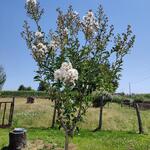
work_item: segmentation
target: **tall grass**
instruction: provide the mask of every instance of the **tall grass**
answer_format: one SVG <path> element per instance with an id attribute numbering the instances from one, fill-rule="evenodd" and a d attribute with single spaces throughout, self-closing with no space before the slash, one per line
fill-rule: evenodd
<path id="1" fill-rule="evenodd" d="M 54 105 L 50 100 L 46 99 L 36 99 L 34 104 L 27 104 L 25 98 L 17 98 L 15 102 L 15 108 L 13 122 L 13 127 L 23 127 L 27 128 L 36 127 L 50 127 L 53 113 L 53 109 Z M 136 113 L 134 109 L 126 107 L 122 107 L 118 104 L 114 103 L 110 103 L 109 108 L 107 105 L 104 107 L 103 118 L 103 130 L 127 131 L 131 131 L 135 132 L 138 131 Z M 89 108 L 82 122 L 78 124 L 79 127 L 83 129 L 87 129 L 91 130 L 97 127 L 98 123 L 99 113 L 99 108 L 91 108 L 93 107 Z M 148 111 L 141 111 L 141 113 L 144 129 L 146 133 L 150 133 L 150 110 L 146 110 Z M 0 99 L 1 100 L 9 100 L 6 98 L 4 99 Z"/>

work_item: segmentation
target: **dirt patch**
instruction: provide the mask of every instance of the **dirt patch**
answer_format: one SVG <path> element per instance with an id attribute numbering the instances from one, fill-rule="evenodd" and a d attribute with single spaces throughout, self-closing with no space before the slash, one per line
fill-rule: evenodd
<path id="1" fill-rule="evenodd" d="M 35 141 L 31 141 L 27 143 L 27 147 L 24 149 L 22 150 L 50 150 L 54 149 L 54 148 L 53 144 L 45 144 L 43 140 L 33 140 Z"/>
<path id="2" fill-rule="evenodd" d="M 76 145 L 71 143 L 70 145 L 69 143 L 69 150 L 77 150 L 77 149 Z"/>
<path id="3" fill-rule="evenodd" d="M 41 140 L 33 140 L 35 141 L 31 141 L 27 143 L 27 147 L 24 149 L 22 150 L 65 150 L 62 148 L 57 147 L 57 145 L 55 144 L 48 144 L 43 142 L 45 141 Z M 77 150 L 76 145 L 72 144 L 69 144 L 69 150 Z"/>

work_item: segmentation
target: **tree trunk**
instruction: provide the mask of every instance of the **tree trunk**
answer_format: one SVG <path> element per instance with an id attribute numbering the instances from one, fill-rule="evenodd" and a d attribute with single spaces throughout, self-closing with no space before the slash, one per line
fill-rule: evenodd
<path id="1" fill-rule="evenodd" d="M 68 132 L 66 132 L 65 137 L 65 145 L 64 150 L 68 150 L 69 148 L 69 137 Z"/>
<path id="2" fill-rule="evenodd" d="M 54 105 L 54 109 L 52 122 L 51 128 L 54 128 L 55 126 L 56 114 L 56 100 L 54 100 L 55 104 Z"/>
<path id="3" fill-rule="evenodd" d="M 145 133 L 144 132 L 144 130 L 143 129 L 141 117 L 138 104 L 136 103 L 135 102 L 135 107 L 138 121 L 139 130 L 139 134 Z"/>

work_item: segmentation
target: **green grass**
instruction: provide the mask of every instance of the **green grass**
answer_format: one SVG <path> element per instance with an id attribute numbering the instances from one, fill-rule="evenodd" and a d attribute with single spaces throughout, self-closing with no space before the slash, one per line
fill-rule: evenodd
<path id="1" fill-rule="evenodd" d="M 104 131 L 94 132 L 94 133 L 88 130 L 81 130 L 79 135 L 75 135 L 73 142 L 76 146 L 78 150 L 125 150 L 149 150 L 150 148 L 150 136 L 148 135 L 141 135 L 134 133 L 130 132 L 116 131 Z M 28 129 L 28 140 L 42 140 L 46 143 L 53 143 L 57 144 L 58 147 L 63 147 L 64 139 L 63 132 L 58 130 L 46 129 L 38 128 L 34 128 L 32 129 Z M 9 130 L 4 129 L 0 129 L 0 134 L 1 132 L 0 138 L 2 139 L 0 142 L 1 147 L 6 146 L 8 142 L 8 132 Z"/>
<path id="2" fill-rule="evenodd" d="M 126 107 L 121 108 L 119 104 L 110 104 L 110 108 L 106 106 L 104 110 L 103 121 L 103 127 L 102 131 L 92 132 L 92 130 L 96 128 L 98 123 L 98 118 L 99 108 L 89 108 L 87 113 L 83 122 L 79 123 L 78 125 L 81 129 L 79 135 L 76 134 L 71 143 L 75 144 L 77 150 L 150 150 L 150 111 L 141 111 L 141 112 L 145 134 L 140 136 L 137 132 L 138 132 L 136 114 L 134 109 L 130 109 Z M 63 131 L 48 128 L 50 125 L 52 117 L 53 105 L 49 100 L 39 99 L 33 104 L 26 104 L 25 99 L 19 97 L 16 101 L 15 107 L 13 127 L 11 128 L 18 127 L 23 127 L 27 129 L 27 133 L 28 141 L 42 140 L 46 144 L 50 143 L 55 144 L 59 147 L 63 147 L 64 140 L 64 136 Z M 8 136 L 10 129 L 0 129 L 0 149 L 8 144 Z"/>

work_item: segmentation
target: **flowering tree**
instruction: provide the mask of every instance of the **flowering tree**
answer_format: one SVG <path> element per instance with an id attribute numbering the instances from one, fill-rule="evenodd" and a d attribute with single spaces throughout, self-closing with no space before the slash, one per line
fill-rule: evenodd
<path id="1" fill-rule="evenodd" d="M 0 66 L 0 90 L 2 90 L 2 88 L 6 80 L 6 75 L 2 66 Z"/>
<path id="2" fill-rule="evenodd" d="M 65 150 L 68 150 L 68 142 L 69 136 L 73 136 L 77 124 L 82 118 L 88 108 L 91 97 L 91 93 L 96 90 L 114 91 L 119 80 L 123 62 L 123 59 L 133 45 L 135 37 L 132 34 L 131 27 L 128 25 L 126 33 L 113 35 L 114 27 L 109 25 L 107 16 L 105 15 L 101 5 L 95 15 L 90 9 L 81 20 L 78 13 L 70 6 L 65 14 L 59 9 L 57 9 L 58 15 L 55 31 L 50 30 L 48 34 L 44 33 L 40 25 L 40 21 L 44 11 L 36 0 L 28 0 L 25 6 L 28 15 L 35 23 L 37 27 L 37 31 L 33 32 L 26 20 L 24 23 L 24 31 L 22 32 L 22 36 L 26 41 L 28 47 L 31 51 L 31 53 L 38 66 L 37 75 L 35 76 L 35 80 L 45 82 L 47 86 L 47 91 L 55 102 L 57 113 L 57 120 L 60 125 L 65 130 Z"/>

